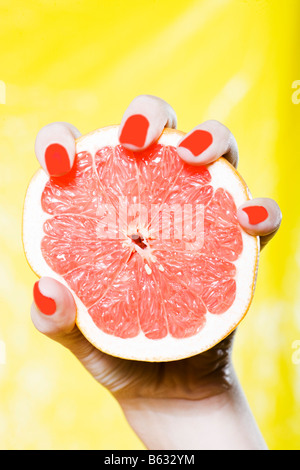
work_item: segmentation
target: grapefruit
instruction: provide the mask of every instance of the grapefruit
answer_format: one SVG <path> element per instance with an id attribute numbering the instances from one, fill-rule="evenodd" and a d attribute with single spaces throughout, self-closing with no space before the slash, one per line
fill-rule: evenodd
<path id="1" fill-rule="evenodd" d="M 135 153 L 124 148 L 118 141 L 118 126 L 110 126 L 90 133 L 77 139 L 75 163 L 71 171 L 66 176 L 50 177 L 40 168 L 30 181 L 25 200 L 23 218 L 23 243 L 28 262 L 37 275 L 53 277 L 69 288 L 75 299 L 77 310 L 76 323 L 83 334 L 98 349 L 113 356 L 144 361 L 169 361 L 189 357 L 213 347 L 235 329 L 249 308 L 255 287 L 259 248 L 259 239 L 244 232 L 237 221 L 237 207 L 251 197 L 246 184 L 233 167 L 223 157 L 208 166 L 191 166 L 181 160 L 176 151 L 176 145 L 184 134 L 178 130 L 165 129 L 158 141 L 145 151 Z"/>

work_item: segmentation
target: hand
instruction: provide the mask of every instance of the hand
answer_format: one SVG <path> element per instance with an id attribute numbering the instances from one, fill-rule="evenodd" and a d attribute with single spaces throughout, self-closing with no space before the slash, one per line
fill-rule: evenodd
<path id="1" fill-rule="evenodd" d="M 81 333 L 75 324 L 76 306 L 71 294 L 65 287 L 54 279 L 42 278 L 36 284 L 34 290 L 35 294 L 31 312 L 34 325 L 40 331 L 69 349 L 82 363 L 91 374 L 114 395 L 128 415 L 132 416 L 133 399 L 140 403 L 156 400 L 156 405 L 163 400 L 182 400 L 192 402 L 221 396 L 236 383 L 230 357 L 234 333 L 210 350 L 197 356 L 172 363 L 146 363 L 124 360 L 107 355 L 94 348 Z M 165 127 L 176 128 L 177 119 L 174 110 L 164 101 L 153 96 L 143 95 L 134 99 L 125 112 L 119 130 L 119 139 L 124 146 L 135 151 L 142 150 L 157 140 Z M 238 162 L 238 151 L 236 142 L 230 131 L 217 121 L 208 121 L 196 127 L 181 139 L 177 148 L 178 153 L 182 159 L 193 165 L 208 164 L 223 155 L 236 167 Z M 73 165 L 75 154 L 75 139 L 81 133 L 68 123 L 53 123 L 43 128 L 39 133 L 36 140 L 36 155 L 42 167 L 51 175 L 61 175 L 69 171 Z M 280 209 L 274 200 L 266 198 L 260 198 L 249 201 L 238 208 L 238 220 L 246 232 L 260 236 L 261 248 L 272 238 L 280 226 L 281 218 Z M 53 314 L 47 315 L 41 308 L 41 299 L 52 301 Z M 131 132 L 132 123 L 139 131 L 138 140 Z"/>

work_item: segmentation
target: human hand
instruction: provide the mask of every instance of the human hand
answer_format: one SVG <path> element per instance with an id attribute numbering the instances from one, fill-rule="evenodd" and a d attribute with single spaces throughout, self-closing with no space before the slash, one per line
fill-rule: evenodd
<path id="1" fill-rule="evenodd" d="M 89 372 L 117 398 L 124 408 L 133 399 L 159 400 L 164 399 L 187 400 L 201 400 L 221 394 L 232 386 L 233 374 L 230 357 L 233 334 L 210 350 L 197 356 L 179 361 L 166 363 L 146 363 L 125 360 L 106 355 L 93 347 L 85 338 L 75 325 L 76 306 L 71 294 L 68 289 L 54 279 L 43 278 L 34 285 L 34 301 L 31 312 L 33 322 L 38 330 L 65 346 L 79 359 Z M 176 128 L 177 119 L 174 110 L 164 101 L 153 96 L 143 95 L 134 99 L 125 112 L 119 130 L 119 139 L 123 146 L 136 151 L 142 150 L 158 139 L 165 126 Z M 223 156 L 237 168 L 238 152 L 236 141 L 230 131 L 217 121 L 208 121 L 196 127 L 179 142 L 177 150 L 181 158 L 192 165 L 207 164 Z M 53 123 L 42 129 L 36 138 L 36 155 L 41 165 L 50 175 L 57 176 L 68 172 L 73 165 L 75 154 L 75 140 L 81 133 L 68 123 Z M 238 220 L 246 232 L 260 236 L 261 248 L 273 237 L 280 225 L 281 213 L 275 201 L 267 198 L 258 198 L 247 202 L 238 209 Z M 135 131 L 134 135 L 131 130 L 133 125 Z"/>

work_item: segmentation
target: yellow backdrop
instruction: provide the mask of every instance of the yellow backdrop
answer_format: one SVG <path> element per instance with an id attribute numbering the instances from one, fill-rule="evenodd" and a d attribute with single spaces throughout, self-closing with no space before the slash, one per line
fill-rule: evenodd
<path id="1" fill-rule="evenodd" d="M 249 0 L 62 0 L 55 2 L 48 0 L 0 1 L 0 261 L 0 449 L 142 449 L 143 445 L 128 426 L 117 404 L 109 394 L 93 380 L 68 352 L 37 332 L 31 324 L 29 313 L 35 277 L 26 263 L 22 250 L 21 231 L 22 204 L 27 184 L 38 165 L 34 155 L 34 140 L 39 129 L 47 123 L 58 120 L 71 122 L 84 133 L 102 126 L 119 123 L 123 112 L 137 94 L 153 94 L 167 100 L 177 112 L 179 129 L 187 131 L 202 121 L 211 118 L 220 120 L 232 130 L 239 144 L 240 154 L 239 170 L 245 178 L 254 196 L 267 196 L 276 199 L 282 208 L 283 222 L 279 233 L 262 254 L 255 298 L 248 316 L 239 328 L 234 353 L 236 367 L 254 414 L 269 446 L 273 449 L 300 449 L 300 366 L 295 349 L 300 339 L 300 279 L 299 152 L 300 79 L 299 62 L 299 1 Z"/>

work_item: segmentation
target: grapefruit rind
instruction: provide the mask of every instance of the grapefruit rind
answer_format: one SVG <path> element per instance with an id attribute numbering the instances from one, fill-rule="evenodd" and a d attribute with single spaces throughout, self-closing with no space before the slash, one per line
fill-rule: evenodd
<path id="1" fill-rule="evenodd" d="M 45 260 L 40 249 L 42 238 L 44 237 L 43 224 L 51 216 L 43 211 L 41 204 L 41 195 L 49 178 L 44 170 L 39 169 L 33 177 L 28 187 L 24 204 L 23 217 L 23 244 L 26 257 L 31 268 L 39 277 L 46 276 L 52 277 L 67 287 L 73 294 L 77 308 L 76 324 L 85 337 L 98 349 L 110 355 L 126 359 L 154 362 L 169 361 L 177 360 L 192 356 L 208 350 L 230 334 L 244 318 L 250 306 L 255 287 L 258 266 L 259 252 L 259 238 L 248 234 L 242 229 L 243 252 L 235 263 L 236 269 L 236 297 L 230 308 L 221 315 L 215 315 L 207 312 L 205 327 L 198 333 L 191 337 L 178 339 L 168 335 L 161 339 L 152 340 L 146 337 L 142 332 L 136 337 L 123 339 L 103 332 L 96 326 L 84 305 L 62 277 L 52 270 Z M 235 169 L 224 158 L 220 158 L 208 167 L 212 178 L 211 184 L 215 190 L 220 187 L 230 192 L 233 197 L 237 207 L 250 199 L 251 195 L 244 181 Z M 76 152 L 87 151 L 93 155 L 100 147 L 119 145 L 118 136 L 118 126 L 110 126 L 92 132 L 76 140 Z M 179 131 L 166 128 L 157 143 L 164 145 L 176 146 L 184 134 Z"/>

